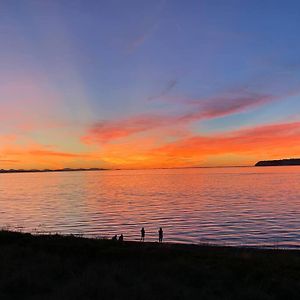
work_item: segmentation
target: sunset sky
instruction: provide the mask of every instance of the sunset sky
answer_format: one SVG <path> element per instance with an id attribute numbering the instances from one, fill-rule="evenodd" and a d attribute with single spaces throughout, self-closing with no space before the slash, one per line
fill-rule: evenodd
<path id="1" fill-rule="evenodd" d="M 288 0 L 198 0 L 104 1 L 50 0 L 2 0 L 0 4 L 0 169 L 86 167 L 126 168 L 204 166 L 253 165 L 257 160 L 296 157 L 300 156 L 300 2 Z"/>

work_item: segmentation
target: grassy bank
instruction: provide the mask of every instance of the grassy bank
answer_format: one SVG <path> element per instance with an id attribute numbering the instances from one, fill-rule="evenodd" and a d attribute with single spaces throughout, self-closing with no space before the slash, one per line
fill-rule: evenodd
<path id="1" fill-rule="evenodd" d="M 299 251 L 265 250 L 168 244 L 126 242 L 122 243 L 104 240 L 97 240 L 73 237 L 54 236 L 34 236 L 26 234 L 3 231 L 0 234 L 0 299 L 183 299 L 299 299 L 300 291 L 300 255 Z"/>

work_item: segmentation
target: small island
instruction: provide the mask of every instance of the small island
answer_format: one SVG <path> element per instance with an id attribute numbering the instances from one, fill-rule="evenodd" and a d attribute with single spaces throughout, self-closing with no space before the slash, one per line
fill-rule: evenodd
<path id="1" fill-rule="evenodd" d="M 296 158 L 298 159 L 290 159 L 274 160 L 260 161 L 255 164 L 255 166 L 300 166 L 300 158 Z"/>

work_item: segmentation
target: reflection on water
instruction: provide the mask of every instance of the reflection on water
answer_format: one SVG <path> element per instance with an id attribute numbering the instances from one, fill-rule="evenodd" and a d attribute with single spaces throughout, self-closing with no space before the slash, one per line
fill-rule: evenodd
<path id="1" fill-rule="evenodd" d="M 146 240 L 157 240 L 158 228 L 163 227 L 166 241 L 244 245 L 300 246 L 300 167 L 274 167 L 270 168 L 234 168 L 116 171 L 14 174 L 0 174 L 0 227 L 21 228 L 25 231 L 39 231 L 80 234 L 98 236 L 112 236 L 123 232 L 125 239 L 138 240 L 141 227 L 146 228 Z"/>

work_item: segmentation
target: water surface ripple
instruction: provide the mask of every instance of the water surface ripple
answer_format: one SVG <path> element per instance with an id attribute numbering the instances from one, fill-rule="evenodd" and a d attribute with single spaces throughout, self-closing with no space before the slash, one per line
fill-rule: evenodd
<path id="1" fill-rule="evenodd" d="M 0 174 L 0 226 L 32 232 L 56 232 L 64 234 L 80 234 L 91 236 L 110 237 L 115 234 L 123 233 L 126 239 L 138 240 L 140 228 L 144 226 L 146 230 L 146 240 L 152 241 L 156 240 L 158 227 L 163 227 L 166 241 L 190 243 L 207 243 L 233 245 L 292 247 L 300 245 L 300 167 L 279 167 L 265 168 L 224 168 L 202 169 L 148 170 L 48 173 L 14 174 Z"/>

